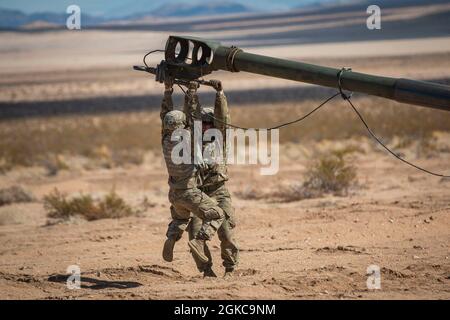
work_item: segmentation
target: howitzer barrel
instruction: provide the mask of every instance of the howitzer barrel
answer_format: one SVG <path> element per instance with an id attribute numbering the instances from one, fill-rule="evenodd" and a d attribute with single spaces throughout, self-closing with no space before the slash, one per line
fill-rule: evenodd
<path id="1" fill-rule="evenodd" d="M 215 70 L 225 70 L 233 72 L 242 71 L 318 85 L 335 88 L 339 88 L 338 77 L 341 69 L 326 67 L 305 63 L 259 55 L 245 52 L 235 47 L 226 47 L 217 42 L 191 37 L 182 37 L 170 36 L 166 45 L 166 61 L 174 67 L 178 68 L 184 76 L 193 78 L 208 74 Z M 353 91 L 395 100 L 399 102 L 406 103 L 450 111 L 450 86 L 421 81 L 370 75 L 351 71 L 341 72 L 340 81 L 342 89 Z M 190 53 L 192 58 L 187 58 Z"/>
<path id="2" fill-rule="evenodd" d="M 447 86 L 421 81 L 394 78 L 370 75 L 356 72 L 344 72 L 341 76 L 341 85 L 342 89 L 358 92 L 390 99 L 400 102 L 425 106 L 450 111 L 450 88 Z M 234 58 L 234 68 L 238 71 L 245 71 L 275 77 L 313 84 L 334 88 L 338 88 L 337 76 L 340 69 L 331 68 L 293 61 L 274 58 L 243 52 L 237 52 Z"/>

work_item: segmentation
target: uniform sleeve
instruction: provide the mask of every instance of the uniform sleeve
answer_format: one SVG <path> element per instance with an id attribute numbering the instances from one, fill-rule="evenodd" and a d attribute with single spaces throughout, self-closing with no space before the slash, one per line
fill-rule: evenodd
<path id="1" fill-rule="evenodd" d="M 221 91 L 216 93 L 215 103 L 214 114 L 215 119 L 214 122 L 215 122 L 214 126 L 220 130 L 224 135 L 225 138 L 225 133 L 227 126 L 227 125 L 230 121 L 230 116 L 228 110 L 227 100 L 225 95 L 223 91 Z"/>
<path id="2" fill-rule="evenodd" d="M 166 114 L 171 111 L 173 110 L 173 102 L 172 97 L 173 89 L 166 89 L 164 92 L 164 96 L 161 105 L 161 109 L 160 113 L 161 121 L 163 121 Z"/>
<path id="3" fill-rule="evenodd" d="M 201 108 L 196 90 L 188 90 L 185 96 L 183 111 L 185 113 L 188 126 L 189 127 L 193 127 L 194 120 L 199 119 L 201 119 Z"/>

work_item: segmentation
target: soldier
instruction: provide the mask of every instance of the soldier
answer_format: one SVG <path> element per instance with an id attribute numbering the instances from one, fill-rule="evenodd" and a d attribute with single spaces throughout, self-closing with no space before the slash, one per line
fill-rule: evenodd
<path id="1" fill-rule="evenodd" d="M 200 170 L 202 179 L 202 183 L 199 188 L 209 196 L 217 201 L 219 206 L 225 211 L 226 218 L 217 232 L 220 241 L 221 251 L 221 256 L 225 270 L 225 277 L 231 276 L 238 263 L 239 255 L 239 250 L 233 234 L 235 226 L 234 211 L 231 201 L 231 197 L 225 185 L 228 178 L 226 162 L 227 149 L 226 144 L 226 131 L 227 125 L 230 121 L 226 96 L 225 96 L 221 82 L 216 80 L 210 80 L 216 90 L 215 109 L 207 107 L 202 109 L 202 126 L 203 132 L 211 128 L 217 129 L 222 133 L 223 141 L 220 147 L 221 155 L 212 155 L 213 161 L 207 164 Z M 206 276 L 215 276 L 211 269 L 212 265 L 211 255 L 208 247 L 205 242 L 205 255 L 209 256 L 209 261 L 205 263 L 201 261 L 193 254 L 197 267 Z M 196 217 L 192 217 L 189 227 L 189 238 L 193 239 L 195 235 L 201 227 L 201 221 Z M 216 141 L 212 141 L 204 144 L 204 154 L 212 153 L 219 150 L 215 145 Z"/>
<path id="2" fill-rule="evenodd" d="M 168 181 L 169 185 L 169 200 L 171 204 L 171 212 L 172 216 L 178 218 L 172 222 L 167 234 L 167 239 L 164 245 L 163 254 L 164 259 L 168 261 L 172 260 L 173 247 L 178 236 L 173 230 L 185 230 L 188 224 L 191 212 L 203 221 L 200 228 L 189 242 L 189 247 L 196 258 L 205 263 L 209 260 L 204 251 L 204 247 L 205 241 L 210 239 L 223 223 L 225 217 L 224 212 L 218 205 L 217 202 L 208 196 L 198 188 L 198 182 L 199 176 L 198 169 L 191 158 L 189 163 L 177 164 L 173 162 L 172 156 L 172 152 L 175 147 L 180 142 L 181 136 L 172 135 L 176 129 L 188 129 L 192 131 L 192 121 L 188 119 L 196 113 L 200 115 L 200 107 L 197 102 L 196 97 L 196 90 L 198 86 L 194 81 L 189 86 L 189 90 L 188 94 L 185 98 L 184 112 L 173 109 L 172 95 L 173 91 L 173 79 L 167 76 L 165 79 L 165 87 L 164 96 L 161 107 L 162 133 L 162 148 L 169 177 Z"/>
<path id="3" fill-rule="evenodd" d="M 214 80 L 210 80 L 217 92 L 216 96 L 214 109 L 207 107 L 202 109 L 201 116 L 203 133 L 209 129 L 214 128 L 220 131 L 222 138 L 221 143 L 217 141 L 213 141 L 203 144 L 204 155 L 210 154 L 209 160 L 204 163 L 200 170 L 201 182 L 199 189 L 213 199 L 217 201 L 219 207 L 223 209 L 226 218 L 218 230 L 218 234 L 221 244 L 221 255 L 225 269 L 225 278 L 231 275 L 238 263 L 239 250 L 233 236 L 233 228 L 235 227 L 234 214 L 234 210 L 231 203 L 231 197 L 224 183 L 228 180 L 226 162 L 226 126 L 229 121 L 229 116 L 226 98 L 220 81 Z M 208 247 L 205 242 L 204 249 L 205 255 L 210 259 L 206 262 L 200 260 L 193 251 L 192 253 L 198 269 L 206 277 L 214 277 L 216 276 L 212 270 L 212 261 L 210 252 Z M 193 216 L 190 221 L 188 229 L 190 240 L 195 239 L 195 235 L 201 230 L 202 222 L 200 218 Z M 178 225 L 180 224 L 175 217 L 171 224 Z M 177 238 L 181 238 L 181 232 Z M 220 154 L 213 154 L 217 152 L 218 150 Z"/>

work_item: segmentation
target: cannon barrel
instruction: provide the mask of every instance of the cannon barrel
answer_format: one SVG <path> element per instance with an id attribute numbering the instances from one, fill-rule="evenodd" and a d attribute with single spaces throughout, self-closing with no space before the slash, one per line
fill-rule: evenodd
<path id="1" fill-rule="evenodd" d="M 335 88 L 339 88 L 338 77 L 341 69 L 327 67 L 295 61 L 282 59 L 249 53 L 235 47 L 222 46 L 219 42 L 192 37 L 170 36 L 166 44 L 165 57 L 171 71 L 176 76 L 191 80 L 208 74 L 216 70 L 224 70 L 234 72 L 242 71 Z M 341 72 L 340 81 L 342 89 L 381 97 L 394 100 L 399 102 L 450 111 L 450 87 L 445 85 L 422 81 L 371 75 L 352 71 Z"/>

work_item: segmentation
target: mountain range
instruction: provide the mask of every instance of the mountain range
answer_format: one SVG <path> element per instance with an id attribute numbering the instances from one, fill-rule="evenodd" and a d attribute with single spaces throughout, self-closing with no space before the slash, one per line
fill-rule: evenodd
<path id="1" fill-rule="evenodd" d="M 108 23 L 117 20 L 133 20 L 145 17 L 182 17 L 207 16 L 233 14 L 256 12 L 256 10 L 240 3 L 230 2 L 212 2 L 214 3 L 202 4 L 165 4 L 153 10 L 146 12 L 135 13 L 114 19 L 101 16 L 96 16 L 82 13 L 81 17 L 83 25 L 90 26 L 95 26 L 104 23 Z M 52 25 L 56 27 L 65 25 L 68 14 L 64 13 L 42 12 L 27 14 L 19 10 L 4 9 L 0 8 L 0 28 L 7 29 L 16 29 L 25 27 L 33 24 L 40 23 L 46 25 L 47 27 Z"/>

